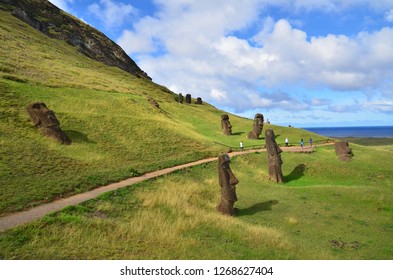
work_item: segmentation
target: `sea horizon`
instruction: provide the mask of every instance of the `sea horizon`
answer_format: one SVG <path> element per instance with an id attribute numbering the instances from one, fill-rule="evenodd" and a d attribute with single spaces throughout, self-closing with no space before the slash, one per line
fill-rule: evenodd
<path id="1" fill-rule="evenodd" d="M 303 127 L 303 129 L 322 135 L 328 137 L 358 137 L 363 138 L 361 137 L 368 138 L 393 138 L 393 126 L 346 126 L 344 127 Z"/>

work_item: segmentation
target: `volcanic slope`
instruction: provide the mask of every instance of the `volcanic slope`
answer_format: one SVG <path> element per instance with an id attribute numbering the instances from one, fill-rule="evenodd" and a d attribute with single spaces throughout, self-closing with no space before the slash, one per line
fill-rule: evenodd
<path id="1" fill-rule="evenodd" d="M 80 53 L 77 48 L 62 40 L 51 38 L 15 17 L 4 6 L 0 5 L 0 113 L 0 215 L 21 210 L 66 196 L 86 191 L 105 184 L 152 171 L 216 155 L 229 149 L 213 142 L 235 147 L 243 140 L 246 147 L 265 144 L 263 140 L 248 140 L 246 135 L 252 128 L 252 120 L 230 115 L 234 135 L 229 137 L 221 133 L 220 117 L 224 112 L 206 103 L 197 106 L 194 97 L 192 104 L 180 104 L 177 100 L 177 94 L 145 78 L 139 78 L 116 67 L 107 66 Z M 60 126 L 73 141 L 72 145 L 64 146 L 42 135 L 31 123 L 25 109 L 28 104 L 36 101 L 44 102 L 56 115 L 60 122 Z M 284 137 L 289 136 L 291 140 L 312 137 L 316 140 L 324 138 L 299 129 L 265 125 L 275 130 L 278 142 L 284 142 Z M 159 109 L 151 105 L 148 98 L 158 101 Z"/>

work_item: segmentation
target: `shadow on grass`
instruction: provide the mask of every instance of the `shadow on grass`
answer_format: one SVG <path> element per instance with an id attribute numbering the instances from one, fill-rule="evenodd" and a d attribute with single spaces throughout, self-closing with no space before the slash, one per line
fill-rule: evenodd
<path id="1" fill-rule="evenodd" d="M 304 177 L 304 172 L 306 168 L 305 164 L 299 164 L 299 165 L 294 168 L 294 169 L 289 175 L 285 176 L 284 177 L 285 182 L 288 182 L 300 179 L 303 175 Z"/>
<path id="2" fill-rule="evenodd" d="M 279 201 L 277 200 L 271 200 L 269 201 L 258 203 L 250 207 L 242 209 L 238 209 L 236 213 L 236 216 L 242 216 L 253 215 L 260 212 L 265 211 L 271 211 L 272 209 L 272 205 L 275 205 L 279 203 Z"/>
<path id="3" fill-rule="evenodd" d="M 245 133 L 246 132 L 234 132 L 236 133 L 232 133 L 232 135 L 241 135 Z"/>
<path id="4" fill-rule="evenodd" d="M 96 142 L 91 140 L 87 137 L 87 135 L 77 131 L 73 130 L 64 130 L 64 131 L 74 143 L 89 143 L 96 144 Z"/>

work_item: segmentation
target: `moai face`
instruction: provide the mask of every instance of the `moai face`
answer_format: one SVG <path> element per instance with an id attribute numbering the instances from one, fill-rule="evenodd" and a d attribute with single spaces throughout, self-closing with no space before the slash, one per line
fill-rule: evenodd
<path id="1" fill-rule="evenodd" d="M 284 177 L 283 177 L 281 165 L 283 164 L 280 154 L 282 150 L 277 144 L 275 140 L 275 136 L 273 130 L 270 129 L 265 131 L 265 137 L 267 154 L 268 158 L 269 172 L 269 178 L 274 181 L 280 183 L 284 181 Z"/>
<path id="2" fill-rule="evenodd" d="M 263 115 L 258 113 L 259 114 L 256 114 L 254 118 L 253 131 L 259 136 L 262 132 L 263 127 L 264 119 Z"/>
<path id="3" fill-rule="evenodd" d="M 345 141 L 346 142 L 335 142 L 335 151 L 337 156 L 338 154 L 339 159 L 343 161 L 350 161 L 351 157 L 351 150 L 349 147 L 349 143 Z"/>
<path id="4" fill-rule="evenodd" d="M 202 98 L 200 97 L 198 97 L 196 101 L 196 104 L 202 105 Z"/>
<path id="5" fill-rule="evenodd" d="M 218 157 L 218 170 L 219 184 L 221 188 L 221 199 L 220 203 L 217 207 L 218 211 L 226 215 L 234 215 L 234 209 L 233 207 L 236 200 L 237 202 L 236 188 L 235 186 L 240 182 L 233 173 L 229 165 L 230 163 L 230 158 L 227 154 L 223 154 Z"/>
<path id="6" fill-rule="evenodd" d="M 53 111 L 48 109 L 45 103 L 44 103 L 36 102 L 38 103 L 33 103 L 27 106 L 27 112 L 31 118 L 35 126 L 40 127 L 51 127 L 60 125 L 59 121 L 57 119 Z"/>
<path id="7" fill-rule="evenodd" d="M 57 140 L 63 144 L 71 144 L 71 140 L 60 128 L 60 123 L 56 117 L 53 111 L 48 109 L 45 103 L 39 102 L 28 105 L 26 109 L 28 114 L 33 122 L 34 126 L 38 127 L 43 134 Z"/>
<path id="8" fill-rule="evenodd" d="M 224 134 L 227 135 L 231 135 L 232 133 L 232 126 L 230 122 L 229 121 L 229 116 L 227 115 L 222 115 L 221 118 L 221 126 Z"/>
<path id="9" fill-rule="evenodd" d="M 251 139 L 259 139 L 259 136 L 262 132 L 264 122 L 264 118 L 262 114 L 259 113 L 255 115 L 253 125 L 253 129 L 250 133 L 249 131 L 248 138 Z"/>

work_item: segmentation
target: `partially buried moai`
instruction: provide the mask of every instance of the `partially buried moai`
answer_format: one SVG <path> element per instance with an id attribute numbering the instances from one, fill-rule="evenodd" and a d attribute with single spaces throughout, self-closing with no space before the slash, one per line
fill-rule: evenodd
<path id="1" fill-rule="evenodd" d="M 335 151 L 340 160 L 345 161 L 350 161 L 351 159 L 351 155 L 352 153 L 350 148 L 349 147 L 349 143 L 345 141 L 341 142 L 336 142 L 334 143 L 335 147 Z"/>
<path id="2" fill-rule="evenodd" d="M 269 179 L 276 182 L 280 183 L 284 182 L 284 178 L 282 172 L 282 165 L 283 163 L 280 154 L 282 150 L 277 144 L 275 140 L 275 136 L 273 130 L 270 129 L 265 131 L 265 140 L 268 159 L 268 163 Z"/>
<path id="3" fill-rule="evenodd" d="M 264 118 L 262 114 L 258 113 L 254 116 L 253 129 L 250 133 L 249 131 L 248 138 L 251 139 L 259 139 L 259 136 L 262 132 L 264 122 Z"/>
<path id="4" fill-rule="evenodd" d="M 235 176 L 232 171 L 229 165 L 230 163 L 230 158 L 227 154 L 223 154 L 218 157 L 218 172 L 219 184 L 221 188 L 221 199 L 219 204 L 216 209 L 221 213 L 227 215 L 234 216 L 234 204 L 237 200 L 236 189 L 236 185 L 240 182 Z"/>
<path id="5" fill-rule="evenodd" d="M 52 138 L 58 141 L 62 144 L 70 145 L 72 141 L 60 128 L 60 123 L 56 117 L 53 111 L 48 109 L 45 103 L 39 102 L 29 104 L 26 108 L 27 112 L 31 119 L 33 123 L 43 134 Z"/>
<path id="6" fill-rule="evenodd" d="M 227 135 L 231 135 L 232 133 L 232 126 L 230 122 L 229 121 L 229 116 L 225 114 L 221 116 L 221 126 L 224 134 Z"/>
<path id="7" fill-rule="evenodd" d="M 179 103 L 181 103 L 182 104 L 184 100 L 184 98 L 182 94 L 183 93 L 179 93 L 178 97 Z"/>
<path id="8" fill-rule="evenodd" d="M 189 104 L 191 104 L 191 94 L 186 94 L 185 98 L 185 102 Z"/>

